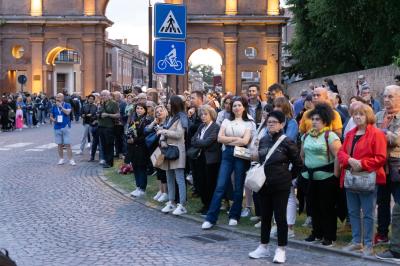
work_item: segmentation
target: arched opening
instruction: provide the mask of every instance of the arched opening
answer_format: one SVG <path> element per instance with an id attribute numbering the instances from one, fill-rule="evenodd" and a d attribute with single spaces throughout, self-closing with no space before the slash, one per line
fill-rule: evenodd
<path id="1" fill-rule="evenodd" d="M 47 88 L 51 88 L 50 92 L 54 95 L 61 92 L 66 89 L 69 93 L 81 93 L 82 91 L 81 58 L 77 50 L 63 47 L 54 47 L 48 54 L 46 58 L 46 63 L 48 66 L 47 80 L 48 84 Z"/>
<path id="2" fill-rule="evenodd" d="M 192 90 L 196 90 L 215 91 L 220 92 L 222 91 L 223 77 L 222 70 L 223 60 L 221 55 L 213 49 L 207 48 L 209 49 L 199 49 L 193 52 L 190 56 L 188 60 L 189 67 L 188 80 L 188 88 Z"/>

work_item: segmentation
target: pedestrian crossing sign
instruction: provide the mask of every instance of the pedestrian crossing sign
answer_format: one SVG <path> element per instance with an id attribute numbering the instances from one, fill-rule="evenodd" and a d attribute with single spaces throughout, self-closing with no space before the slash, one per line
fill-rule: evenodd
<path id="1" fill-rule="evenodd" d="M 167 4 L 157 3 L 155 6 L 155 24 L 154 31 L 155 38 L 181 39 L 186 39 L 186 6 L 184 5 Z"/>

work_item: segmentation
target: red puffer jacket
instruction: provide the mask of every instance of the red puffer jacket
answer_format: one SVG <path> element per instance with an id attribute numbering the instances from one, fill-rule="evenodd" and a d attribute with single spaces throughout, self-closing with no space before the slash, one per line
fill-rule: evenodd
<path id="1" fill-rule="evenodd" d="M 376 182 L 378 185 L 386 183 L 386 177 L 384 167 L 387 157 L 387 142 L 384 133 L 373 125 L 368 125 L 366 129 L 365 135 L 361 137 L 355 145 L 353 153 L 353 158 L 361 161 L 363 171 L 371 172 L 376 171 L 377 176 Z M 347 134 L 343 144 L 338 153 L 337 157 L 341 166 L 340 186 L 343 187 L 345 169 L 349 166 L 348 161 L 350 157 L 350 153 L 354 137 L 357 131 L 356 127 Z"/>

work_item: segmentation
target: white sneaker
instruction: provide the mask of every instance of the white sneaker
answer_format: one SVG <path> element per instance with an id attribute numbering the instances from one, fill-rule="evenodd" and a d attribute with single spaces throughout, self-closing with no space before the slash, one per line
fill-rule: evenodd
<path id="1" fill-rule="evenodd" d="M 99 163 L 100 165 L 104 165 L 105 164 L 105 160 L 100 160 Z"/>
<path id="2" fill-rule="evenodd" d="M 276 251 L 275 249 L 275 254 L 273 260 L 274 263 L 285 263 L 286 259 L 286 256 L 285 249 L 281 247 L 277 247 Z"/>
<path id="3" fill-rule="evenodd" d="M 176 209 L 171 213 L 174 215 L 178 215 L 176 216 L 181 215 L 187 213 L 187 212 L 186 208 L 183 206 L 184 205 L 178 204 Z"/>
<path id="4" fill-rule="evenodd" d="M 292 229 L 288 228 L 288 238 L 295 238 L 295 234 L 294 229 Z"/>
<path id="5" fill-rule="evenodd" d="M 58 162 L 58 165 L 63 165 L 64 163 L 64 159 L 60 159 Z"/>
<path id="6" fill-rule="evenodd" d="M 193 177 L 190 173 L 186 178 L 186 179 L 189 183 L 193 185 Z"/>
<path id="7" fill-rule="evenodd" d="M 275 225 L 273 226 L 272 227 L 270 233 L 270 237 L 277 237 L 277 226 Z"/>
<path id="8" fill-rule="evenodd" d="M 91 147 L 91 143 L 87 143 L 86 148 L 90 148 Z"/>
<path id="9" fill-rule="evenodd" d="M 255 222 L 259 222 L 261 220 L 260 217 L 256 216 L 252 216 L 250 219 L 250 221 Z"/>
<path id="10" fill-rule="evenodd" d="M 82 155 L 84 153 L 80 150 L 75 153 L 77 155 Z"/>
<path id="11" fill-rule="evenodd" d="M 249 217 L 251 214 L 251 209 L 248 207 L 244 208 L 241 212 L 241 217 Z"/>
<path id="12" fill-rule="evenodd" d="M 253 226 L 256 228 L 261 228 L 261 221 L 260 221 Z"/>
<path id="13" fill-rule="evenodd" d="M 214 225 L 211 223 L 207 221 L 203 222 L 203 223 L 201 227 L 203 230 L 211 229 Z"/>
<path id="14" fill-rule="evenodd" d="M 270 257 L 271 255 L 269 249 L 270 248 L 266 245 L 264 245 L 260 244 L 257 248 L 257 249 L 249 253 L 248 256 L 253 259 L 256 259 Z"/>
<path id="15" fill-rule="evenodd" d="M 175 205 L 171 203 L 171 201 L 170 201 L 168 202 L 167 202 L 165 207 L 161 210 L 161 212 L 166 213 L 173 212 L 175 208 Z"/>
<path id="16" fill-rule="evenodd" d="M 137 196 L 135 197 L 142 197 L 146 194 L 144 190 L 140 189 L 139 189 L 137 193 Z"/>
<path id="17" fill-rule="evenodd" d="M 137 196 L 139 192 L 139 188 L 137 188 L 129 194 L 132 196 L 135 197 L 137 197 Z"/>
<path id="18" fill-rule="evenodd" d="M 228 225 L 231 226 L 237 226 L 238 222 L 236 219 L 229 219 L 229 221 Z"/>
<path id="19" fill-rule="evenodd" d="M 74 160 L 72 158 L 69 162 L 70 165 L 75 166 L 76 164 Z"/>
<path id="20" fill-rule="evenodd" d="M 162 194 L 161 190 L 160 192 L 159 190 L 157 193 L 153 198 L 153 200 L 157 201 L 160 197 Z"/>
<path id="21" fill-rule="evenodd" d="M 168 201 L 168 194 L 166 193 L 162 193 L 160 197 L 159 197 L 157 201 L 160 202 L 164 202 Z"/>

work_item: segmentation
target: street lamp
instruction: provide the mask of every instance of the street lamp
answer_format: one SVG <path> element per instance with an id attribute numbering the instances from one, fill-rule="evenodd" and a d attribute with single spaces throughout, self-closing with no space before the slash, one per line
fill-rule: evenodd
<path id="1" fill-rule="evenodd" d="M 151 4 L 151 0 L 149 0 L 148 3 L 148 15 L 149 19 L 148 24 L 148 31 L 149 37 L 148 35 L 149 43 L 149 44 L 148 69 L 149 78 L 148 83 L 148 88 L 152 88 L 153 86 L 153 55 L 152 57 L 153 49 L 153 38 L 152 34 L 153 14 L 153 9 Z"/>

